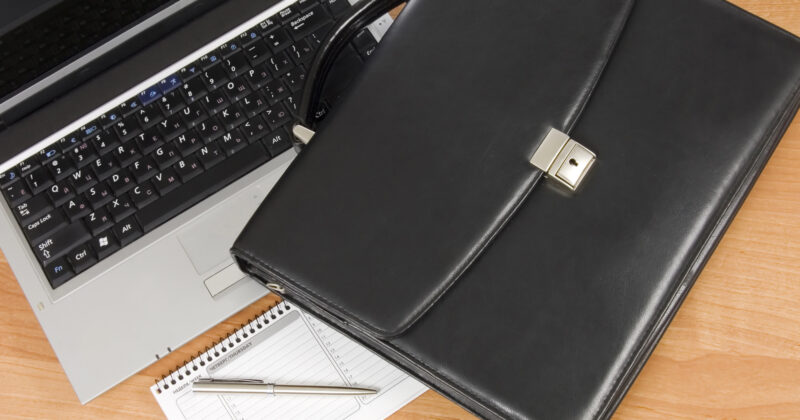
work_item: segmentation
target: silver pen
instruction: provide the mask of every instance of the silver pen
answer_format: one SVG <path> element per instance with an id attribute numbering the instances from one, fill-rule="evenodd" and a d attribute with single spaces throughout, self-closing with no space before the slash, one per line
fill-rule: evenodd
<path id="1" fill-rule="evenodd" d="M 285 395 L 316 395 L 349 396 L 368 395 L 377 393 L 377 390 L 351 387 L 329 386 L 313 386 L 269 384 L 261 380 L 253 379 L 229 380 L 203 379 L 198 379 L 192 386 L 192 392 L 227 394 L 240 394 L 244 393 L 251 394 Z"/>

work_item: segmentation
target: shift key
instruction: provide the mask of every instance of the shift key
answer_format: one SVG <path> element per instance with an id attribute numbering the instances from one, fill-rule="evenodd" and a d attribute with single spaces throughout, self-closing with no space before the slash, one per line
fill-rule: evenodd
<path id="1" fill-rule="evenodd" d="M 49 235 L 37 244 L 33 246 L 33 250 L 38 260 L 45 266 L 64 255 L 76 246 L 90 239 L 90 233 L 82 223 L 74 223 L 62 229 L 60 229 Z"/>

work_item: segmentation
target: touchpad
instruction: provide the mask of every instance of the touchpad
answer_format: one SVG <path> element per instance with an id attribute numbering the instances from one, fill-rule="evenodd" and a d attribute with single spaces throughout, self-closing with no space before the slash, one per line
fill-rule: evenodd
<path id="1" fill-rule="evenodd" d="M 224 262 L 233 263 L 229 251 L 234 241 L 260 204 L 264 199 L 274 183 L 262 180 L 229 198 L 224 202 L 200 217 L 185 228 L 178 234 L 178 238 L 193 264 L 198 274 L 202 275 L 213 274 L 210 270 L 218 271 Z"/>

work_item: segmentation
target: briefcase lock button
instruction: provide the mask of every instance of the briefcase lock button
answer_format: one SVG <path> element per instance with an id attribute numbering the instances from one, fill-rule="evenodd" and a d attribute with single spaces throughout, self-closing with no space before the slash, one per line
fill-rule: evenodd
<path id="1" fill-rule="evenodd" d="M 543 171 L 552 178 L 572 191 L 576 191 L 596 160 L 596 155 L 589 149 L 572 139 L 567 134 L 552 128 L 535 153 L 530 162 L 535 166 Z"/>

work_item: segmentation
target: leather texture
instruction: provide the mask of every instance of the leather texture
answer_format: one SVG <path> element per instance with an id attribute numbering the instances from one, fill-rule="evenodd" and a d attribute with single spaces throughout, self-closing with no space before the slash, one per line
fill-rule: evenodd
<path id="1" fill-rule="evenodd" d="M 498 232 L 542 175 L 528 160 L 552 126 L 567 131 L 579 115 L 605 65 L 627 17 L 632 0 L 505 2 L 487 7 L 486 3 L 454 0 L 414 1 L 410 3 L 378 52 L 376 63 L 353 87 L 353 91 L 294 164 L 291 176 L 270 193 L 276 198 L 265 203 L 242 235 L 243 242 L 274 233 L 288 238 L 283 242 L 264 241 L 260 251 L 281 263 L 272 268 L 280 277 L 305 279 L 295 285 L 298 292 L 327 305 L 366 330 L 388 338 L 402 332 L 424 313 L 459 277 Z M 360 296 L 370 289 L 370 300 Z M 378 278 L 382 287 L 373 287 Z"/>
<path id="2" fill-rule="evenodd" d="M 394 273 L 400 256 L 411 266 L 440 262 L 426 243 L 384 242 L 362 254 L 363 239 L 393 222 L 416 234 L 416 226 L 405 218 L 376 223 L 373 213 L 360 215 L 351 201 L 360 196 L 401 208 L 386 214 L 408 213 L 444 224 L 463 215 L 440 214 L 425 201 L 409 197 L 400 203 L 382 193 L 431 181 L 411 173 L 381 179 L 386 185 L 371 185 L 372 172 L 352 173 L 351 162 L 326 148 L 327 155 L 314 157 L 314 147 L 303 152 L 232 249 L 242 267 L 263 280 L 286 285 L 285 297 L 304 307 L 478 415 L 487 418 L 569 419 L 610 417 L 667 326 L 800 105 L 800 40 L 720 0 L 637 0 L 596 88 L 569 133 L 598 154 L 597 163 L 578 194 L 567 195 L 546 181 L 534 188 L 510 220 L 447 292 L 402 334 L 388 338 L 360 326 L 362 321 L 344 315 L 365 310 L 379 322 L 389 311 L 413 312 L 428 296 L 405 307 L 407 293 L 388 305 L 385 298 L 399 287 L 386 281 L 384 270 Z M 350 138 L 343 132 L 329 133 L 323 126 L 319 144 L 334 143 L 372 159 L 387 137 Z M 369 108 L 380 108 L 388 115 L 405 115 L 374 97 L 355 92 L 331 119 L 330 128 Z M 502 130 L 525 121 L 517 104 L 509 101 L 503 115 L 514 119 L 464 119 L 461 124 L 479 130 Z M 353 182 L 330 192 L 329 201 L 307 192 L 311 172 L 323 180 L 346 172 Z M 336 262 L 318 253 L 340 256 L 352 252 L 351 261 L 382 270 L 347 279 Z M 418 151 L 418 143 L 391 143 L 396 160 L 407 160 L 415 153 L 443 153 L 434 145 Z M 316 220 L 292 219 L 277 208 L 317 206 Z M 396 59 L 387 52 L 374 58 L 359 87 L 369 86 L 364 80 Z M 475 244 L 464 237 L 421 237 L 463 250 Z M 337 308 L 318 298 L 298 291 L 311 286 L 346 307 Z M 458 73 L 450 73 L 446 83 L 472 89 Z M 409 287 L 440 281 L 434 278 L 398 280 Z M 478 215 L 486 211 L 485 203 L 457 210 Z M 407 26 L 400 25 L 387 41 L 397 43 Z M 537 85 L 548 86 L 559 80 L 538 74 Z M 297 247 L 317 243 L 332 247 L 327 250 Z M 470 169 L 480 174 L 488 154 Z M 366 307 L 352 302 L 379 302 L 383 307 Z M 399 17 L 404 25 L 417 17 L 411 14 Z M 481 190 L 458 178 L 451 182 Z M 547 41 L 559 45 L 564 38 L 550 37 Z M 268 220 L 283 216 L 283 226 Z M 413 115 L 421 125 L 431 120 Z M 540 58 L 529 56 L 532 67 Z M 436 158 L 424 164 L 440 165 Z"/>

